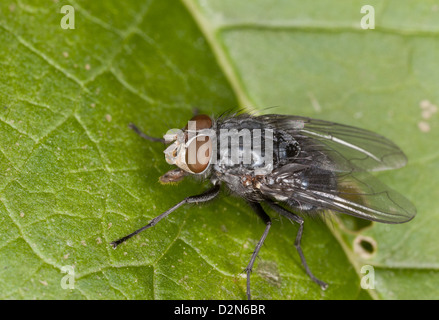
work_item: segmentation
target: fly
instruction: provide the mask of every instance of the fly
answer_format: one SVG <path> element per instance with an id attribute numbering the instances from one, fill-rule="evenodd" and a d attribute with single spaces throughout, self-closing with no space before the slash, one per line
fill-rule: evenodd
<path id="1" fill-rule="evenodd" d="M 224 114 L 216 118 L 205 115 L 195 115 L 182 130 L 174 129 L 167 132 L 163 139 L 147 136 L 132 124 L 131 128 L 146 140 L 173 143 L 164 151 L 166 161 L 178 167 L 162 175 L 160 179 L 163 183 L 177 182 L 190 175 L 210 180 L 212 187 L 204 193 L 188 197 L 153 219 L 145 226 L 122 238 L 111 243 L 114 248 L 135 235 L 153 226 L 184 204 L 208 202 L 218 196 L 221 186 L 225 186 L 233 194 L 244 199 L 265 224 L 265 229 L 252 254 L 245 271 L 247 275 L 247 298 L 251 299 L 250 276 L 256 258 L 269 232 L 272 223 L 262 204 L 299 225 L 295 245 L 306 273 L 317 284 L 325 291 L 327 284 L 313 275 L 307 263 L 301 245 L 305 215 L 319 215 L 328 210 L 372 221 L 393 224 L 408 222 L 416 215 L 416 208 L 403 196 L 382 183 L 367 172 L 401 168 L 407 163 L 407 158 L 397 145 L 386 138 L 370 131 L 346 125 L 297 116 L 272 114 L 255 116 L 245 113 L 235 114 Z"/>

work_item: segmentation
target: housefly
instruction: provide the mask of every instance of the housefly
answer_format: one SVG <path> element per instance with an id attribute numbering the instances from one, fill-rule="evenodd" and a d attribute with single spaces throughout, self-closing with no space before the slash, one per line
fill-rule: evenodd
<path id="1" fill-rule="evenodd" d="M 399 168 L 407 164 L 406 156 L 393 142 L 373 132 L 351 126 L 297 116 L 276 114 L 256 115 L 245 113 L 228 113 L 215 118 L 205 115 L 195 115 L 183 129 L 174 129 L 167 132 L 163 139 L 148 136 L 131 124 L 132 129 L 145 139 L 172 144 L 164 151 L 167 162 L 177 167 L 160 177 L 162 183 L 176 182 L 189 175 L 211 180 L 212 187 L 201 194 L 188 197 L 153 219 L 144 227 L 112 243 L 114 248 L 131 237 L 153 226 L 184 204 L 208 202 L 218 196 L 222 184 L 233 194 L 244 199 L 265 224 L 265 229 L 252 254 L 245 271 L 247 275 L 247 298 L 251 299 L 250 284 L 250 274 L 256 258 L 269 232 L 272 222 L 262 205 L 299 224 L 295 245 L 304 268 L 309 277 L 324 290 L 328 285 L 315 277 L 308 266 L 301 247 L 301 241 L 304 225 L 304 217 L 319 215 L 328 210 L 368 220 L 392 224 L 404 223 L 411 220 L 416 214 L 416 209 L 405 197 L 383 184 L 367 172 Z"/>

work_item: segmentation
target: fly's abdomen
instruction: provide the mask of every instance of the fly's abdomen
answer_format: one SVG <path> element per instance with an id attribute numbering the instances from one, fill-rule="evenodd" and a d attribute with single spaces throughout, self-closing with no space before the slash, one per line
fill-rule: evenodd
<path id="1" fill-rule="evenodd" d="M 296 174 L 294 183 L 296 190 L 302 190 L 303 194 L 308 194 L 322 192 L 326 193 L 329 192 L 336 192 L 337 188 L 337 179 L 335 173 L 330 171 L 313 168 L 308 168 Z M 309 212 L 316 211 L 322 209 L 322 205 L 320 205 L 314 201 L 305 202 L 301 201 L 297 201 L 293 192 L 288 198 L 286 202 L 289 206 L 303 212 Z"/>
<path id="2" fill-rule="evenodd" d="M 334 172 L 304 165 L 296 163 L 291 163 L 280 167 L 271 174 L 266 176 L 265 183 L 260 189 L 262 194 L 274 200 L 285 203 L 292 208 L 304 212 L 309 212 L 316 211 L 322 208 L 324 204 L 320 205 L 312 195 L 320 192 L 327 193 L 332 193 L 336 194 L 337 186 L 337 177 Z M 302 201 L 308 197 L 307 201 Z"/>

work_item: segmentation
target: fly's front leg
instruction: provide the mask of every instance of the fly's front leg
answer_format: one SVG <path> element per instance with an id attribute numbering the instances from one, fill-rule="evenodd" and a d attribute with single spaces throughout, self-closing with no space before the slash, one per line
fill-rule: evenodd
<path id="1" fill-rule="evenodd" d="M 249 202 L 249 204 L 252 208 L 264 222 L 266 226 L 263 234 L 256 246 L 253 252 L 249 263 L 245 270 L 244 270 L 247 274 L 247 296 L 248 300 L 251 300 L 250 281 L 250 276 L 256 258 L 268 234 L 269 230 L 271 226 L 271 220 L 262 207 L 259 203 Z"/>
<path id="2" fill-rule="evenodd" d="M 129 127 L 141 137 L 147 140 L 154 142 L 160 142 L 164 144 L 166 143 L 165 139 L 161 138 L 157 138 L 155 137 L 149 136 L 144 133 L 136 126 L 132 123 L 131 124 L 130 122 Z"/>
<path id="3" fill-rule="evenodd" d="M 177 209 L 181 206 L 188 203 L 195 203 L 206 202 L 211 200 L 215 198 L 219 193 L 220 189 L 220 185 L 218 184 L 211 189 L 201 194 L 193 196 L 188 197 L 183 200 L 174 206 L 158 216 L 153 219 L 145 226 L 137 230 L 130 234 L 115 241 L 111 242 L 111 245 L 115 248 L 120 244 L 124 242 L 134 236 L 147 229 L 156 225 L 160 220 L 164 218 Z"/>
<path id="4" fill-rule="evenodd" d="M 167 172 L 159 178 L 160 183 L 165 184 L 170 184 L 179 182 L 184 179 L 184 177 L 188 175 L 189 174 L 185 171 L 179 168 L 175 169 L 174 169 Z"/>
<path id="5" fill-rule="evenodd" d="M 295 242 L 295 246 L 298 252 L 306 272 L 312 280 L 320 286 L 322 290 L 327 290 L 328 285 L 324 282 L 315 277 L 311 271 L 308 266 L 304 255 L 301 246 L 301 237 L 302 239 L 304 219 L 290 212 L 284 208 L 271 201 L 267 201 L 267 204 L 273 209 L 280 214 L 290 219 L 299 224 L 299 229 L 296 238 Z"/>

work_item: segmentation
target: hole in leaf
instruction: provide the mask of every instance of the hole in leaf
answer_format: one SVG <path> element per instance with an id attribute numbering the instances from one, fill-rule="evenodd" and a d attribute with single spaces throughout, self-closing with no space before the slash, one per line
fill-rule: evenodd
<path id="1" fill-rule="evenodd" d="M 363 250 L 370 254 L 372 254 L 374 253 L 374 249 L 373 244 L 366 240 L 362 239 L 360 242 L 360 246 L 361 246 Z"/>
<path id="2" fill-rule="evenodd" d="M 373 256 L 377 250 L 377 244 L 375 240 L 373 238 L 361 235 L 360 235 L 355 238 L 354 243 L 354 252 L 359 255 L 363 258 L 367 259 Z"/>

